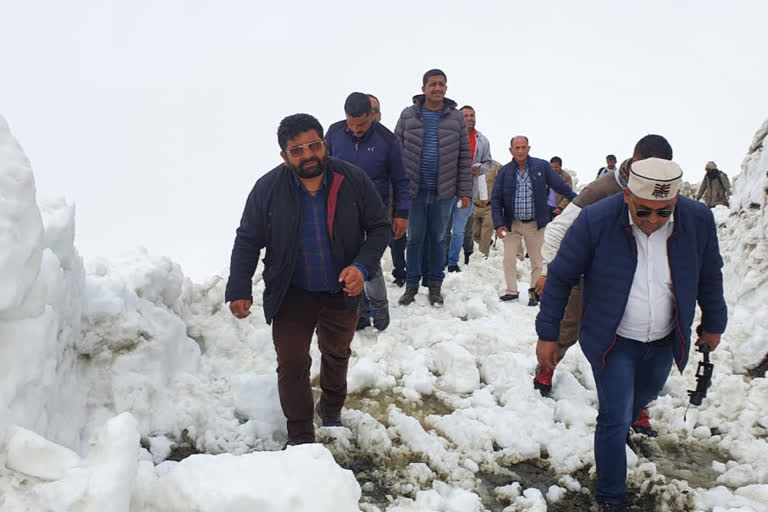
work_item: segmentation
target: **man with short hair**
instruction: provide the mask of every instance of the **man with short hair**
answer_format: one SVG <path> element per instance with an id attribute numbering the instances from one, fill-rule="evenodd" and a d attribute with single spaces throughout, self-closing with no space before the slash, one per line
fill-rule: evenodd
<path id="1" fill-rule="evenodd" d="M 252 277 L 265 247 L 263 308 L 266 322 L 272 325 L 272 334 L 277 357 L 278 391 L 283 412 L 287 420 L 288 445 L 314 442 L 313 399 L 310 383 L 310 344 L 316 330 L 321 354 L 320 385 L 322 392 L 316 408 L 324 426 L 341 426 L 341 412 L 347 393 L 346 378 L 351 344 L 358 318 L 359 298 L 366 277 L 378 268 L 382 254 L 391 237 L 391 226 L 378 193 L 364 171 L 344 161 L 328 157 L 321 124 L 310 114 L 295 114 L 282 119 L 277 134 L 283 163 L 260 178 L 249 194 L 235 239 L 225 297 L 234 316 L 239 319 L 249 316 L 252 303 Z"/>
<path id="2" fill-rule="evenodd" d="M 616 155 L 610 154 L 606 156 L 606 166 L 599 169 L 597 173 L 596 179 L 597 179 L 604 175 L 609 173 L 613 173 L 618 169 L 616 168 L 617 160 Z"/>
<path id="3" fill-rule="evenodd" d="M 471 154 L 468 134 L 463 116 L 456 108 L 456 102 L 445 97 L 447 78 L 443 70 L 433 69 L 426 72 L 423 77 L 422 94 L 414 96 L 412 105 L 402 111 L 395 130 L 402 143 L 412 198 L 408 222 L 408 236 L 406 256 L 407 278 L 405 294 L 398 300 L 401 305 L 409 305 L 414 301 L 422 274 L 422 259 L 426 260 L 426 271 L 430 305 L 443 305 L 441 290 L 444 277 L 445 251 L 445 235 L 451 210 L 459 199 L 462 208 L 468 208 L 472 191 Z"/>
<path id="4" fill-rule="evenodd" d="M 371 105 L 371 112 L 373 117 L 376 122 L 381 122 L 381 116 L 380 101 L 375 95 L 368 93 L 368 95 Z"/>
<path id="5" fill-rule="evenodd" d="M 533 287 L 542 269 L 542 260 L 541 251 L 544 235 L 544 229 L 551 219 L 550 211 L 546 204 L 548 188 L 552 188 L 572 200 L 576 195 L 553 170 L 547 161 L 529 156 L 530 147 L 527 136 L 516 136 L 511 141 L 510 152 L 514 159 L 500 170 L 493 189 L 491 204 L 494 226 L 498 236 L 504 243 L 504 257 L 503 262 L 506 285 L 506 293 L 499 298 L 504 302 L 518 300 L 516 257 L 523 239 L 531 261 L 531 273 L 528 306 L 537 306 L 538 298 Z"/>
<path id="6" fill-rule="evenodd" d="M 567 232 L 555 259 L 548 267 L 548 275 L 536 324 L 538 336 L 537 359 L 544 371 L 553 369 L 557 361 L 560 322 L 573 286 L 583 277 L 583 317 L 579 337 L 582 350 L 591 365 L 599 400 L 599 409 L 594 441 L 597 476 L 595 496 L 600 511 L 626 511 L 626 443 L 631 423 L 642 408 L 657 397 L 669 375 L 673 359 L 681 373 L 688 361 L 691 331 L 697 301 L 702 311 L 697 346 L 708 345 L 710 349 L 716 349 L 727 320 L 716 226 L 711 210 L 679 194 L 682 171 L 675 162 L 658 158 L 649 158 L 631 163 L 627 185 L 622 194 L 616 194 L 584 209 Z"/>
<path id="7" fill-rule="evenodd" d="M 491 163 L 490 145 L 488 139 L 476 129 L 476 114 L 473 107 L 466 105 L 460 108 L 468 132 L 472 162 L 473 188 L 472 197 L 481 192 L 486 193 L 485 189 L 480 188 L 480 180 L 484 181 L 484 174 L 490 169 Z M 471 235 L 472 209 L 472 202 L 468 207 L 464 209 L 454 204 L 452 214 L 452 226 L 449 231 L 450 238 L 447 262 L 449 272 L 461 272 L 458 265 L 459 255 L 463 245 L 465 256 L 465 264 L 469 264 L 469 256 L 473 251 L 473 243 Z M 486 194 L 485 199 L 489 199 Z"/>
<path id="8" fill-rule="evenodd" d="M 570 202 L 568 198 L 561 194 L 558 194 L 554 189 L 550 189 L 547 203 L 550 207 L 553 218 L 561 213 Z M 554 170 L 569 187 L 573 188 L 573 181 L 571 176 L 568 171 L 562 168 L 562 158 L 555 156 L 550 159 L 550 164 Z"/>
<path id="9" fill-rule="evenodd" d="M 329 127 L 326 137 L 329 155 L 346 161 L 363 169 L 374 184 L 384 205 L 390 205 L 390 186 L 394 191 L 393 202 L 399 206 L 393 217 L 393 239 L 398 240 L 405 236 L 410 198 L 408 189 L 409 182 L 405 172 L 400 144 L 394 134 L 373 118 L 369 96 L 359 92 L 352 92 L 346 100 L 344 107 L 346 120 L 337 122 Z M 371 325 L 370 315 L 372 310 L 374 327 L 380 330 L 386 329 L 390 321 L 386 287 L 382 271 L 380 267 L 370 274 L 365 286 L 365 292 L 361 297 L 361 313 L 357 329 L 363 329 Z"/>
<path id="10" fill-rule="evenodd" d="M 731 188 L 728 177 L 723 171 L 719 170 L 715 162 L 711 161 L 705 165 L 705 176 L 702 182 L 696 197 L 697 202 L 704 196 L 704 201 L 711 209 L 718 205 L 729 207 L 729 198 L 731 194 Z"/>

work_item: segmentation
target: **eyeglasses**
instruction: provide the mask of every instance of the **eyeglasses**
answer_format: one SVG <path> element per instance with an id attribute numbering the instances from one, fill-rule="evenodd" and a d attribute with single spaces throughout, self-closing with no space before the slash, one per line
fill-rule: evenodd
<path id="1" fill-rule="evenodd" d="M 662 218 L 667 218 L 671 216 L 673 212 L 673 209 L 658 209 L 654 210 L 645 208 L 639 209 L 634 205 L 634 201 L 632 199 L 632 204 L 634 211 L 635 215 L 640 218 L 645 218 L 649 217 L 654 213 L 658 216 Z"/>
<path id="2" fill-rule="evenodd" d="M 323 140 L 316 140 L 311 142 L 304 144 L 294 146 L 286 150 L 291 156 L 295 157 L 299 157 L 303 155 L 305 151 L 305 149 L 309 149 L 310 152 L 316 153 L 320 151 L 324 146 Z"/>

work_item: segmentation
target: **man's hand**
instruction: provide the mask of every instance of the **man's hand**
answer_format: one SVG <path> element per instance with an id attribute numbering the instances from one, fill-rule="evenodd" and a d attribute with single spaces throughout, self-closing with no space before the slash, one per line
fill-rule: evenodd
<path id="1" fill-rule="evenodd" d="M 464 209 L 470 206 L 470 198 L 466 196 L 462 196 L 459 198 L 461 202 L 461 206 L 460 209 Z"/>
<path id="2" fill-rule="evenodd" d="M 392 227 L 395 240 L 402 238 L 406 234 L 407 228 L 407 219 L 401 218 L 394 218 L 393 221 L 393 227 Z"/>
<path id="3" fill-rule="evenodd" d="M 556 215 L 559 215 L 562 211 L 559 207 L 558 208 L 554 208 L 556 209 L 552 212 Z"/>
<path id="4" fill-rule="evenodd" d="M 708 333 L 703 330 L 701 335 L 696 342 L 696 346 L 700 346 L 704 344 L 709 345 L 710 349 L 714 351 L 719 344 L 721 339 L 721 334 Z"/>
<path id="5" fill-rule="evenodd" d="M 534 283 L 534 288 L 536 293 L 540 298 L 541 296 L 548 276 L 544 275 L 540 275 L 535 284 Z"/>
<path id="6" fill-rule="evenodd" d="M 232 313 L 236 318 L 241 319 L 245 318 L 250 315 L 250 308 L 252 305 L 252 300 L 241 299 L 230 302 L 229 308 Z"/>
<path id="7" fill-rule="evenodd" d="M 340 274 L 338 281 L 345 283 L 343 290 L 350 296 L 357 296 L 361 294 L 363 290 L 364 282 L 363 274 L 361 272 L 356 266 L 352 265 L 343 269 Z"/>
<path id="8" fill-rule="evenodd" d="M 539 366 L 541 370 L 549 372 L 554 370 L 558 362 L 558 342 L 544 341 L 539 338 L 536 348 L 536 354 Z"/>
<path id="9" fill-rule="evenodd" d="M 479 164 L 474 164 L 471 169 L 472 174 L 476 176 L 481 174 L 482 170 L 481 168 L 481 164 L 477 163 Z"/>
<path id="10" fill-rule="evenodd" d="M 496 233 L 498 238 L 501 239 L 505 238 L 505 237 L 507 234 L 507 228 L 504 226 L 500 226 L 502 227 L 497 228 Z"/>

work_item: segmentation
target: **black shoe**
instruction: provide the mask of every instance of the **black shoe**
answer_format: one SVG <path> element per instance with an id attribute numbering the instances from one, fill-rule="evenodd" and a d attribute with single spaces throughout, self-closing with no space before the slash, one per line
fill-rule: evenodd
<path id="1" fill-rule="evenodd" d="M 598 512 L 628 512 L 627 505 L 621 504 L 601 503 L 603 504 L 598 504 Z"/>
<path id="2" fill-rule="evenodd" d="M 470 255 L 473 253 L 469 252 L 471 253 L 464 253 L 464 263 L 465 265 L 469 265 Z"/>
<path id="3" fill-rule="evenodd" d="M 358 320 L 356 330 L 362 330 L 366 328 L 366 327 L 370 327 L 371 325 L 370 317 L 367 315 L 363 315 L 361 314 Z"/>
<path id="4" fill-rule="evenodd" d="M 428 297 L 430 304 L 434 306 L 437 305 L 443 305 L 444 302 L 441 293 L 441 282 L 434 282 L 429 285 L 429 293 Z"/>
<path id="5" fill-rule="evenodd" d="M 519 299 L 519 294 L 517 293 L 511 294 L 513 293 L 507 293 L 501 296 L 500 295 L 500 300 L 504 302 L 515 301 Z"/>
<path id="6" fill-rule="evenodd" d="M 375 310 L 374 313 L 373 325 L 377 330 L 382 331 L 388 327 L 390 323 L 390 317 L 388 307 L 385 307 L 380 310 Z"/>
<path id="7" fill-rule="evenodd" d="M 401 288 L 404 286 L 406 281 L 405 278 L 395 278 L 393 282 L 395 285 Z"/>
<path id="8" fill-rule="evenodd" d="M 400 297 L 398 301 L 400 305 L 406 306 L 414 302 L 416 296 L 418 292 L 418 288 L 414 287 L 415 288 L 406 287 L 404 294 Z"/>
<path id="9" fill-rule="evenodd" d="M 537 306 L 539 303 L 539 297 L 534 288 L 529 288 L 528 292 L 529 296 L 529 299 L 528 306 Z"/>
<path id="10" fill-rule="evenodd" d="M 449 265 L 447 268 L 448 272 L 461 272 L 461 270 L 458 265 Z"/>
<path id="11" fill-rule="evenodd" d="M 319 401 L 316 405 L 316 411 L 319 417 L 321 418 L 323 427 L 343 427 L 341 420 L 341 412 L 340 410 L 336 412 L 330 411 L 321 406 Z"/>

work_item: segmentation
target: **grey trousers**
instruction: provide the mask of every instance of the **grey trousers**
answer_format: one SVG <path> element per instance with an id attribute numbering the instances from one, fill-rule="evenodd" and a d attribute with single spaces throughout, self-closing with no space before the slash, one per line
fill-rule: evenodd
<path id="1" fill-rule="evenodd" d="M 361 295 L 360 306 L 361 316 L 370 315 L 370 310 L 372 309 L 375 317 L 377 312 L 388 309 L 388 303 L 386 285 L 382 272 L 378 272 L 376 276 L 365 282 L 365 292 Z"/>

